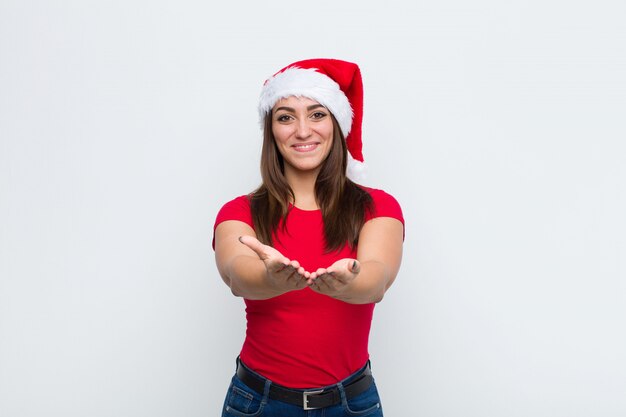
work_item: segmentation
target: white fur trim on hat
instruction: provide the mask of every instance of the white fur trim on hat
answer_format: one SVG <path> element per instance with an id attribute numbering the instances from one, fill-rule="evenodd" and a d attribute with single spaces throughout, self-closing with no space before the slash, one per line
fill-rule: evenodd
<path id="1" fill-rule="evenodd" d="M 274 105 L 281 99 L 291 96 L 306 97 L 316 101 L 326 107 L 335 117 L 344 136 L 347 137 L 351 130 L 353 114 L 352 108 L 348 99 L 335 81 L 329 77 L 313 69 L 306 69 L 291 67 L 268 79 L 263 87 L 259 103 L 259 112 L 262 126 L 266 115 L 270 113 Z"/>

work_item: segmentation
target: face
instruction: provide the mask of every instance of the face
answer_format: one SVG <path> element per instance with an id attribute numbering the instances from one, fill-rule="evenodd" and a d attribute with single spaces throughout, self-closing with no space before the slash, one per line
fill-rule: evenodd
<path id="1" fill-rule="evenodd" d="M 333 138 L 333 124 L 330 112 L 323 106 L 317 102 L 308 98 L 291 96 L 278 101 L 272 111 L 272 130 L 276 144 L 285 162 L 285 174 L 289 175 L 293 173 L 302 172 L 318 171 L 331 150 Z"/>

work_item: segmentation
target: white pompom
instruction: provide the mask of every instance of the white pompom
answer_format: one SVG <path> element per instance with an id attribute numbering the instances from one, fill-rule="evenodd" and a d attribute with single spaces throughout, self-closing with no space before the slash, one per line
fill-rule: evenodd
<path id="1" fill-rule="evenodd" d="M 367 178 L 366 172 L 366 168 L 365 163 L 355 160 L 348 152 L 348 161 L 347 172 L 346 174 L 349 179 L 358 184 L 360 184 Z"/>

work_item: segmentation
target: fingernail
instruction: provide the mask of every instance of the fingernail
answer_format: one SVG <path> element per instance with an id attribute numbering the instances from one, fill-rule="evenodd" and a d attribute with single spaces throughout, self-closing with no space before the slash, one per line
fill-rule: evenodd
<path id="1" fill-rule="evenodd" d="M 357 262 L 355 259 L 352 266 L 352 270 L 355 270 L 357 266 Z"/>

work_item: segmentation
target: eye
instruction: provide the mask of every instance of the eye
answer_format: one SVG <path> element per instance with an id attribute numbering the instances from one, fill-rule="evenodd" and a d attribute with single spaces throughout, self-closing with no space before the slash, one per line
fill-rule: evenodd
<path id="1" fill-rule="evenodd" d="M 281 114 L 283 115 L 278 115 L 276 119 L 279 122 L 288 122 L 292 118 L 290 115 L 286 114 Z"/>
<path id="2" fill-rule="evenodd" d="M 328 115 L 324 112 L 320 111 L 316 111 L 310 116 L 314 119 L 321 119 L 323 118 Z"/>

